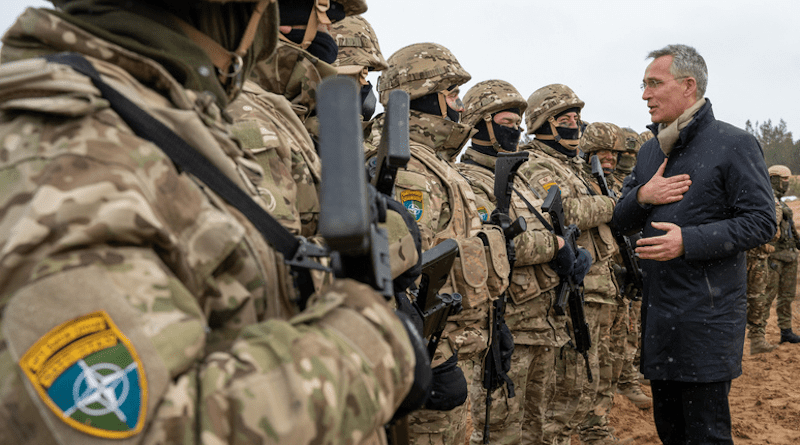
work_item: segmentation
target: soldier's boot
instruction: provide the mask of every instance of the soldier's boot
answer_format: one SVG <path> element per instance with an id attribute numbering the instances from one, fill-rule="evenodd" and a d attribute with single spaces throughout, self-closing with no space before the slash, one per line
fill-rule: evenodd
<path id="1" fill-rule="evenodd" d="M 786 329 L 781 329 L 781 334 L 780 343 L 788 342 L 791 343 L 800 343 L 800 336 L 794 333 L 791 328 Z"/>
<path id="2" fill-rule="evenodd" d="M 618 393 L 626 397 L 638 408 L 643 410 L 652 407 L 652 399 L 642 392 L 640 385 L 636 382 L 625 386 L 616 388 Z"/>
<path id="3" fill-rule="evenodd" d="M 779 345 L 773 345 L 767 342 L 763 336 L 759 336 L 755 337 L 751 337 L 750 342 L 750 354 L 755 355 L 760 353 L 764 353 L 773 351 Z"/>

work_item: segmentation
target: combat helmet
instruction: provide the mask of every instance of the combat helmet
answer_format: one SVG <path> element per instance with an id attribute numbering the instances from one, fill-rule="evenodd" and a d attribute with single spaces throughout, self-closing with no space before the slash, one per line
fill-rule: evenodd
<path id="1" fill-rule="evenodd" d="M 791 177 L 791 170 L 787 166 L 783 165 L 774 165 L 768 168 L 769 176 Z"/>
<path id="2" fill-rule="evenodd" d="M 644 142 L 643 137 L 630 127 L 621 128 L 621 137 L 623 138 L 624 150 L 618 157 L 618 161 L 617 170 L 626 174 L 631 173 L 635 165 L 639 150 Z"/>
<path id="3" fill-rule="evenodd" d="M 389 92 L 398 89 L 405 91 L 409 94 L 410 101 L 432 93 L 441 92 L 452 86 L 462 85 L 470 80 L 471 76 L 460 64 L 453 54 L 444 46 L 434 43 L 417 43 L 402 48 L 393 54 L 388 60 L 389 67 L 381 74 L 378 83 L 378 90 L 380 94 L 380 102 L 385 106 L 388 100 Z"/>
<path id="4" fill-rule="evenodd" d="M 624 143 L 621 134 L 621 129 L 616 125 L 612 123 L 602 122 L 593 122 L 586 127 L 580 141 L 580 148 L 584 153 L 589 154 L 599 151 L 606 150 L 617 152 L 624 152 Z"/>
<path id="5" fill-rule="evenodd" d="M 527 107 L 527 102 L 514 86 L 507 82 L 500 80 L 487 80 L 478 83 L 468 90 L 464 97 L 464 110 L 460 118 L 463 123 L 473 127 L 479 132 L 473 136 L 473 144 L 492 147 L 497 151 L 515 151 L 520 132 L 518 129 L 506 129 L 493 122 L 493 116 L 498 112 L 511 109 L 515 109 L 518 114 L 522 115 Z M 496 132 L 504 130 L 510 134 L 501 133 L 497 137 Z"/>
<path id="6" fill-rule="evenodd" d="M 353 15 L 333 24 L 331 33 L 339 48 L 337 58 L 334 64 L 342 74 L 353 74 L 365 67 L 372 71 L 383 71 L 389 67 L 381 52 L 376 34 L 368 21 L 359 15 Z M 352 67 L 353 73 L 347 73 L 342 70 L 346 67 Z"/>
<path id="7" fill-rule="evenodd" d="M 525 119 L 527 130 L 527 134 L 532 134 L 548 121 L 554 118 L 558 114 L 571 108 L 577 108 L 582 109 L 585 104 L 568 86 L 561 84 L 552 84 L 541 88 L 532 93 L 527 101 L 528 106 L 525 115 Z M 554 129 L 553 134 L 557 134 Z"/>

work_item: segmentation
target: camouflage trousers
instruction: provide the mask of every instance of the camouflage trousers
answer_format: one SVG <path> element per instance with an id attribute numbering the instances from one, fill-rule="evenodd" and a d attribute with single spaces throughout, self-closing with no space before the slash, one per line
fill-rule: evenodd
<path id="1" fill-rule="evenodd" d="M 641 328 L 641 300 L 629 302 L 627 335 L 624 347 L 623 361 L 618 382 L 618 386 L 622 388 L 636 383 L 639 375 L 639 363 L 641 347 L 641 340 L 640 336 Z"/>
<path id="2" fill-rule="evenodd" d="M 609 346 L 601 346 L 601 331 L 607 331 L 605 336 L 610 339 L 610 331 L 613 320 L 612 315 L 615 306 L 610 304 L 585 303 L 584 311 L 592 342 L 591 347 L 588 353 L 590 370 L 594 380 L 589 383 L 584 358 L 569 345 L 564 345 L 556 355 L 556 383 L 553 396 L 547 398 L 551 401 L 547 408 L 543 430 L 543 443 L 568 444 L 574 429 L 586 419 L 593 406 L 600 378 L 600 363 L 598 349 Z M 605 363 L 609 366 L 602 372 L 612 374 L 610 363 Z"/>
<path id="3" fill-rule="evenodd" d="M 511 368 L 508 375 L 515 385 L 515 397 L 509 399 L 506 385 L 497 389 L 491 394 L 492 398 L 490 407 L 489 428 L 490 443 L 499 445 L 524 444 L 542 444 L 542 425 L 547 404 L 546 397 L 553 392 L 551 387 L 555 385 L 555 373 L 556 351 L 552 346 L 530 345 L 516 344 L 511 360 Z M 483 367 L 476 367 L 471 391 L 473 430 L 469 444 L 476 445 L 483 443 L 486 420 L 486 389 L 482 386 Z"/>
<path id="4" fill-rule="evenodd" d="M 469 414 L 469 403 L 465 403 L 449 411 L 440 411 L 424 409 L 413 412 L 408 417 L 410 445 L 441 445 L 464 444 L 466 440 L 467 419 Z M 471 378 L 475 371 L 482 366 L 471 358 L 464 360 L 459 357 L 458 365 L 464 373 L 468 384 L 468 391 L 472 392 L 470 386 L 474 385 Z"/>
<path id="5" fill-rule="evenodd" d="M 747 328 L 749 337 L 763 337 L 765 333 L 766 321 L 768 317 L 771 303 L 767 304 L 767 295 L 766 291 L 769 274 L 769 263 L 767 255 L 755 255 L 748 252 L 747 259 Z"/>
<path id="6" fill-rule="evenodd" d="M 762 316 L 762 323 L 765 327 L 769 313 L 769 309 L 774 301 L 776 301 L 777 324 L 780 329 L 788 329 L 792 328 L 792 303 L 796 297 L 797 270 L 798 264 L 797 260 L 786 262 L 770 257 L 769 262 L 769 271 L 766 289 L 765 310 Z"/>
<path id="7" fill-rule="evenodd" d="M 597 389 L 588 411 L 583 419 L 576 417 L 576 427 L 583 443 L 588 443 L 608 437 L 610 433 L 608 427 L 608 414 L 612 406 L 619 376 L 623 362 L 624 348 L 627 335 L 628 313 L 627 304 L 620 300 L 617 304 L 601 304 L 599 316 L 599 334 L 597 338 L 598 372 L 593 376 L 597 380 Z"/>

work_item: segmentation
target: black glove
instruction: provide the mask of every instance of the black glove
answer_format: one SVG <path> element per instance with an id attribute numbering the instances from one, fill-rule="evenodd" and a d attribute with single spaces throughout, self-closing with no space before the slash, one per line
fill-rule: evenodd
<path id="1" fill-rule="evenodd" d="M 433 369 L 433 381 L 431 393 L 425 406 L 426 409 L 442 411 L 449 411 L 465 403 L 468 395 L 467 384 L 463 371 L 458 366 L 458 362 L 457 353 L 456 353 L 446 361 Z"/>
<path id="2" fill-rule="evenodd" d="M 567 277 L 571 275 L 575 264 L 575 253 L 571 246 L 566 242 L 563 247 L 559 249 L 555 258 L 549 262 L 550 267 L 561 277 Z"/>
<path id="3" fill-rule="evenodd" d="M 592 258 L 590 253 L 585 249 L 579 247 L 577 252 L 573 269 L 571 276 L 574 283 L 578 283 L 582 282 L 584 278 L 589 271 L 592 265 Z"/>
<path id="4" fill-rule="evenodd" d="M 414 325 L 410 318 L 403 312 L 399 311 L 395 313 L 400 319 L 406 329 L 414 349 L 416 362 L 414 372 L 414 382 L 411 389 L 393 416 L 392 421 L 399 419 L 420 408 L 425 404 L 431 394 L 432 384 L 432 371 L 430 367 L 430 360 L 425 343 L 418 329 Z"/>
<path id="5" fill-rule="evenodd" d="M 500 345 L 500 356 L 502 369 L 504 373 L 509 372 L 511 367 L 511 360 L 514 350 L 514 340 L 510 330 L 504 320 L 501 324 L 499 332 Z"/>

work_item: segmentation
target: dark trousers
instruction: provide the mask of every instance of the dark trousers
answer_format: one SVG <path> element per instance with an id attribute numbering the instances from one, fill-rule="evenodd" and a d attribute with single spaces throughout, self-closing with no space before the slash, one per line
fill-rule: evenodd
<path id="1" fill-rule="evenodd" d="M 707 383 L 693 383 L 663 380 L 651 380 L 651 385 L 653 400 L 653 415 L 659 437 L 664 445 L 686 445 L 733 444 L 731 433 L 731 421 L 728 397 L 731 385 L 730 381 Z"/>

